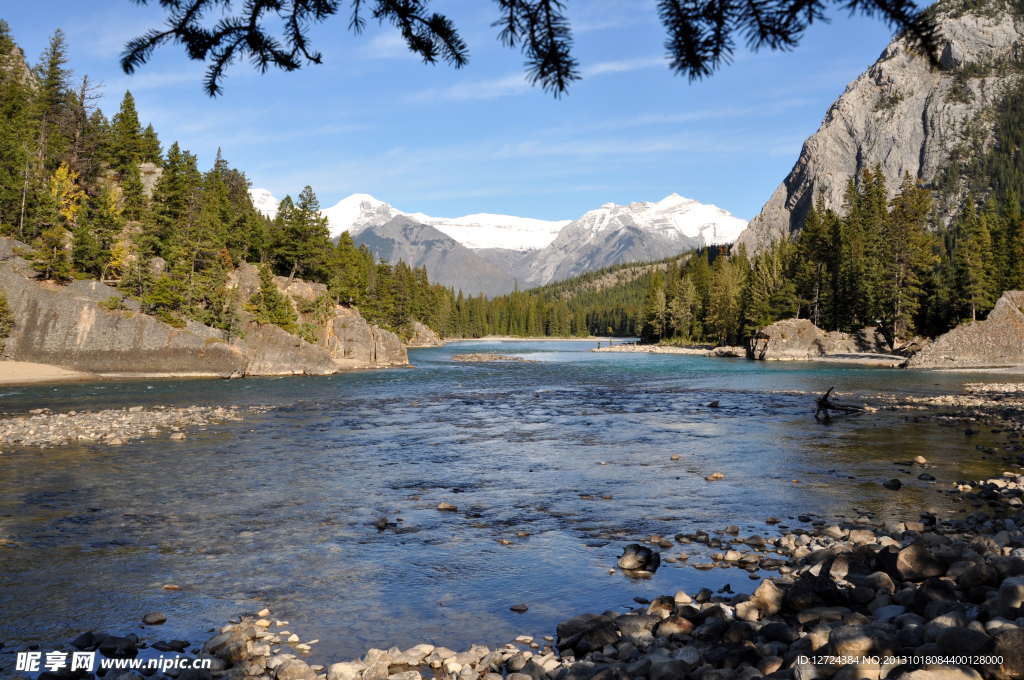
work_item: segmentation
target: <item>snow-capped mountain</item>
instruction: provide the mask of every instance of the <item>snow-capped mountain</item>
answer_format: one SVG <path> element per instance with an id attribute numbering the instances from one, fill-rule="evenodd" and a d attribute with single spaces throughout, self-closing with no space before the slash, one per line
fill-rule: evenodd
<path id="1" fill-rule="evenodd" d="M 484 213 L 455 218 L 436 218 L 420 213 L 406 213 L 367 194 L 354 194 L 321 212 L 328 219 L 332 238 L 347 230 L 356 242 L 368 245 L 379 257 L 391 259 L 400 254 L 414 266 L 426 265 L 432 278 L 440 277 L 446 285 L 461 286 L 464 280 L 466 293 L 477 294 L 481 281 L 497 270 L 510 275 L 495 286 L 510 289 L 516 280 L 521 288 L 532 287 L 623 262 L 662 259 L 692 248 L 733 243 L 746 226 L 746 222 L 715 206 L 702 204 L 674 193 L 658 202 L 636 202 L 625 205 L 607 203 L 574 221 L 550 221 Z M 452 250 L 452 241 L 468 250 L 457 258 L 466 275 L 461 278 L 450 256 L 444 270 L 431 271 L 428 255 L 431 249 Z M 255 206 L 267 215 L 279 203 L 267 190 L 252 190 Z M 410 226 L 417 223 L 433 229 L 416 231 Z M 401 229 L 388 225 L 401 217 Z"/>
<path id="2" fill-rule="evenodd" d="M 562 228 L 572 220 L 552 221 L 484 213 L 454 218 L 438 218 L 419 213 L 407 213 L 367 194 L 353 194 L 320 213 L 328 218 L 331 237 L 335 238 L 346 230 L 354 238 L 368 228 L 384 224 L 397 216 L 401 215 L 435 228 L 470 249 L 500 248 L 522 252 L 541 249 L 553 241 Z M 273 218 L 280 202 L 263 188 L 250 191 L 256 209 Z"/>
<path id="3" fill-rule="evenodd" d="M 250 189 L 249 193 L 256 210 L 272 219 L 276 218 L 280 203 L 280 200 L 274 197 L 269 190 L 263 189 Z"/>

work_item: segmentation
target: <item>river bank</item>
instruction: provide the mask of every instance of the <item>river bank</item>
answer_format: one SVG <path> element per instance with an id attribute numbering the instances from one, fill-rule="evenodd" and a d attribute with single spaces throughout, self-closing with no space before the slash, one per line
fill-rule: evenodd
<path id="1" fill-rule="evenodd" d="M 460 652 L 428 641 L 407 647 L 370 648 L 359 658 L 331 663 L 316 652 L 322 640 L 308 638 L 269 608 L 242 612 L 185 656 L 205 661 L 210 670 L 174 670 L 167 674 L 176 679 L 285 680 L 485 680 L 627 680 L 642 677 L 657 680 L 801 680 L 805 678 L 940 680 L 1012 680 L 1024 676 L 1024 519 L 1020 513 L 1004 517 L 1005 508 L 999 508 L 954 519 L 923 512 L 917 521 L 887 523 L 871 511 L 854 508 L 851 515 L 828 518 L 806 515 L 784 519 L 769 517 L 760 529 L 742 532 L 737 525 L 664 537 L 655 534 L 625 548 L 609 574 L 621 569 L 639 578 L 656 579 L 661 562 L 686 561 L 691 547 L 702 544 L 719 549 L 699 569 L 742 569 L 757 585 L 686 590 L 653 598 L 635 597 L 633 606 L 591 613 L 563 610 L 563 620 L 552 630 L 523 632 L 492 650 L 485 639 Z M 156 628 L 144 626 L 143 637 L 87 633 L 71 643 L 75 649 L 132 658 L 149 647 L 165 652 L 183 652 L 189 642 L 155 640 Z M 1006 476 L 973 482 L 970 488 L 1001 498 L 1024 494 L 1024 476 Z M 163 613 L 151 612 L 144 617 L 147 624 L 166 621 Z M 530 607 L 521 603 L 511 609 L 524 612 Z M 925 459 L 911 465 L 927 468 Z"/>
<path id="2" fill-rule="evenodd" d="M 851 522 L 867 514 L 889 526 L 920 520 L 920 512 L 961 519 L 975 510 L 965 492 L 947 493 L 956 481 L 997 478 L 1014 467 L 1012 440 L 977 421 L 958 422 L 981 433 L 969 436 L 935 422 L 958 407 L 876 401 L 872 395 L 893 394 L 925 398 L 964 393 L 961 383 L 991 382 L 989 378 L 787 362 L 707 361 L 698 357 L 591 353 L 584 343 L 470 343 L 414 351 L 415 371 L 219 381 L 102 381 L 0 390 L 0 411 L 92 412 L 138 406 L 238 405 L 243 420 L 184 428 L 185 442 L 169 442 L 170 429 L 116 446 L 78 439 L 51 449 L 5 445 L 0 468 L 0 637 L 7 651 L 63 643 L 91 630 L 163 640 L 190 640 L 196 648 L 229 618 L 267 608 L 304 641 L 318 640 L 306 661 L 324 666 L 364 656 L 368 648 L 407 650 L 423 642 L 459 651 L 484 643 L 493 651 L 524 633 L 539 642 L 572 614 L 616 610 L 664 595 L 747 583 L 748 571 L 710 566 L 734 544 L 678 543 L 675 534 L 699 535 L 736 524 L 744 536 L 764 531 L 772 515 L 792 531 L 843 515 Z M 869 400 L 880 410 L 818 423 L 812 418 L 814 398 L 835 384 L 850 404 Z M 636 543 L 661 551 L 664 559 L 654 578 L 636 579 L 615 566 L 624 546 Z M 519 356 L 542 363 L 457 363 L 451 357 L 465 352 Z M 159 630 L 124 626 L 155 610 L 168 616 Z M 653 535 L 679 546 L 668 550 L 646 542 Z M 899 477 L 903 487 L 894 493 L 881 483 Z M 928 459 L 927 468 L 903 464 L 920 455 Z M 458 510 L 438 511 L 442 501 Z"/>

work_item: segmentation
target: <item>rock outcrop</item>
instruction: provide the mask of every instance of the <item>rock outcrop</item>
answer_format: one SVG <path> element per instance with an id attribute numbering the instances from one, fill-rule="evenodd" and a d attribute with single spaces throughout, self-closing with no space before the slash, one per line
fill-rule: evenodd
<path id="1" fill-rule="evenodd" d="M 760 360 L 810 360 L 821 356 L 842 352 L 849 338 L 847 334 L 839 332 L 826 332 L 817 327 L 809 319 L 789 319 L 776 322 L 762 329 L 751 339 L 750 357 Z"/>
<path id="2" fill-rule="evenodd" d="M 904 173 L 930 183 L 950 157 L 952 151 L 961 144 L 965 121 L 981 122 L 1019 75 L 1012 69 L 991 68 L 1002 58 L 1014 59 L 1013 51 L 1024 33 L 1024 24 L 1007 5 L 994 1 L 981 8 L 967 10 L 940 2 L 936 7 L 945 44 L 940 69 L 933 69 L 925 58 L 909 49 L 905 40 L 899 36 L 891 42 L 873 66 L 848 85 L 841 97 L 830 107 L 819 130 L 805 142 L 796 165 L 737 241 L 755 251 L 782 237 L 798 233 L 808 210 L 821 192 L 825 207 L 840 210 L 846 181 L 866 168 L 881 164 L 890 194 L 894 194 Z M 983 125 L 985 135 L 991 140 L 991 120 Z"/>
<path id="3" fill-rule="evenodd" d="M 26 278 L 17 267 L 7 262 L 0 262 L 0 288 L 4 289 L 15 318 L 15 328 L 3 347 L 2 359 L 50 364 L 85 372 L 107 375 L 141 374 L 175 376 L 229 376 L 246 374 L 246 360 L 240 349 L 224 341 L 220 332 L 197 323 L 191 323 L 183 329 L 176 329 L 146 315 L 103 310 L 95 300 L 68 289 L 36 283 Z"/>
<path id="4" fill-rule="evenodd" d="M 417 321 L 412 322 L 413 334 L 405 346 L 411 348 L 422 347 L 443 347 L 444 343 L 437 333 L 428 327 Z"/>
<path id="5" fill-rule="evenodd" d="M 323 342 L 335 362 L 341 366 L 352 367 L 364 366 L 373 367 L 408 365 L 408 353 L 398 336 L 375 325 L 368 324 L 354 308 L 338 307 L 323 337 Z"/>
<path id="6" fill-rule="evenodd" d="M 810 360 L 829 355 L 844 354 L 891 354 L 892 350 L 883 334 L 876 328 L 870 327 L 851 334 L 835 331 L 827 332 L 817 327 L 809 319 L 789 319 L 776 322 L 760 330 L 751 340 L 748 356 L 760 360 Z"/>
<path id="7" fill-rule="evenodd" d="M 323 375 L 337 372 L 341 368 L 378 367 L 408 364 L 406 352 L 397 335 L 367 324 L 356 310 L 337 306 L 331 319 L 323 325 L 320 341 L 314 345 L 273 325 L 261 325 L 247 321 L 242 339 L 192 321 L 179 330 L 139 311 L 139 302 L 123 298 L 120 307 L 110 311 L 106 303 L 112 298 L 121 298 L 120 291 L 95 281 L 77 281 L 65 286 L 36 281 L 28 263 L 15 253 L 23 244 L 0 237 L 0 289 L 4 290 L 15 317 L 14 333 L 5 340 L 0 359 L 48 364 L 105 376 L 224 377 L 271 375 Z M 278 277 L 278 287 L 294 299 L 305 297 L 315 299 L 324 287 Z M 234 276 L 236 294 L 242 297 L 253 284 L 258 285 L 258 269 L 245 264 Z"/>
<path id="8" fill-rule="evenodd" d="M 979 368 L 1015 366 L 1024 364 L 1024 291 L 1006 291 L 985 320 L 962 325 L 937 338 L 933 343 L 916 354 L 905 363 L 907 368 Z"/>
<path id="9" fill-rule="evenodd" d="M 314 323 L 317 327 L 317 341 L 316 346 L 326 351 L 336 366 L 343 368 L 374 368 L 408 365 L 407 352 L 397 335 L 367 322 L 360 314 L 358 309 L 337 305 L 333 307 L 330 318 L 325 323 L 302 311 L 305 303 L 313 302 L 328 289 L 322 284 L 310 283 L 297 279 L 277 276 L 273 278 L 279 291 L 291 299 L 293 305 L 300 314 L 300 321 Z M 255 265 L 243 264 L 230 277 L 228 285 L 240 299 L 248 299 L 259 288 L 259 269 Z M 428 328 L 416 322 L 418 326 L 432 333 Z"/>

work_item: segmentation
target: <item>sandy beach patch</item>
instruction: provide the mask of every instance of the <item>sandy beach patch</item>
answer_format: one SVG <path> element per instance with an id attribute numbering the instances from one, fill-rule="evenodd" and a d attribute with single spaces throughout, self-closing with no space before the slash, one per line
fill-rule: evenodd
<path id="1" fill-rule="evenodd" d="M 21 384 L 56 381 L 73 381 L 97 379 L 100 377 L 92 374 L 75 371 L 51 365 L 27 362 L 9 361 L 1 361 L 0 366 L 0 385 Z"/>

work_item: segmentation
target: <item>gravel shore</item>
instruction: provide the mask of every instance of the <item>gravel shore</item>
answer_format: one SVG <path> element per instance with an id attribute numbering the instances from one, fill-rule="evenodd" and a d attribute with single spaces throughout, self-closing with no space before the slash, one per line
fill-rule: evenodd
<path id="1" fill-rule="evenodd" d="M 242 420 L 238 406 L 220 407 L 195 406 L 180 408 L 158 407 L 147 409 L 140 405 L 131 408 L 84 412 L 53 413 L 47 409 L 34 409 L 28 416 L 0 419 L 0 445 L 50 447 L 65 446 L 74 441 L 82 443 L 102 443 L 108 445 L 121 445 L 133 439 L 166 437 L 170 431 L 170 439 L 185 439 L 183 428 L 205 426 L 211 423 Z"/>
<path id="2" fill-rule="evenodd" d="M 650 601 L 637 597 L 634 611 L 572 612 L 548 635 L 523 634 L 495 649 L 478 644 L 460 652 L 426 643 L 406 649 L 369 649 L 362 658 L 326 666 L 314 662 L 317 640 L 303 641 L 287 622 L 274 619 L 269 609 L 245 614 L 227 624 L 193 653 L 212 662 L 209 670 L 170 670 L 176 680 L 410 680 L 658 680 L 751 680 L 762 677 L 783 680 L 870 680 L 890 678 L 909 680 L 1008 680 L 1024 678 L 1024 518 L 1001 502 L 990 513 L 978 510 L 959 520 L 922 513 L 919 521 L 887 525 L 869 513 L 834 523 L 825 519 L 800 516 L 794 529 L 777 518 L 767 518 L 765 530 L 742 536 L 736 526 L 669 537 L 650 536 L 642 543 L 627 545 L 615 567 L 634 577 L 653 578 L 668 550 L 699 543 L 722 547 L 705 568 L 740 568 L 750 573 L 751 587 L 668 594 Z M 141 642 L 134 634 L 123 637 L 86 633 L 72 644 L 80 650 L 98 649 L 111 656 L 133 656 L 140 647 L 168 648 L 177 642 Z M 1007 475 L 971 483 L 974 489 L 1001 499 L 1024 495 L 1024 476 Z M 140 680 L 126 671 L 111 671 L 103 680 Z"/>

